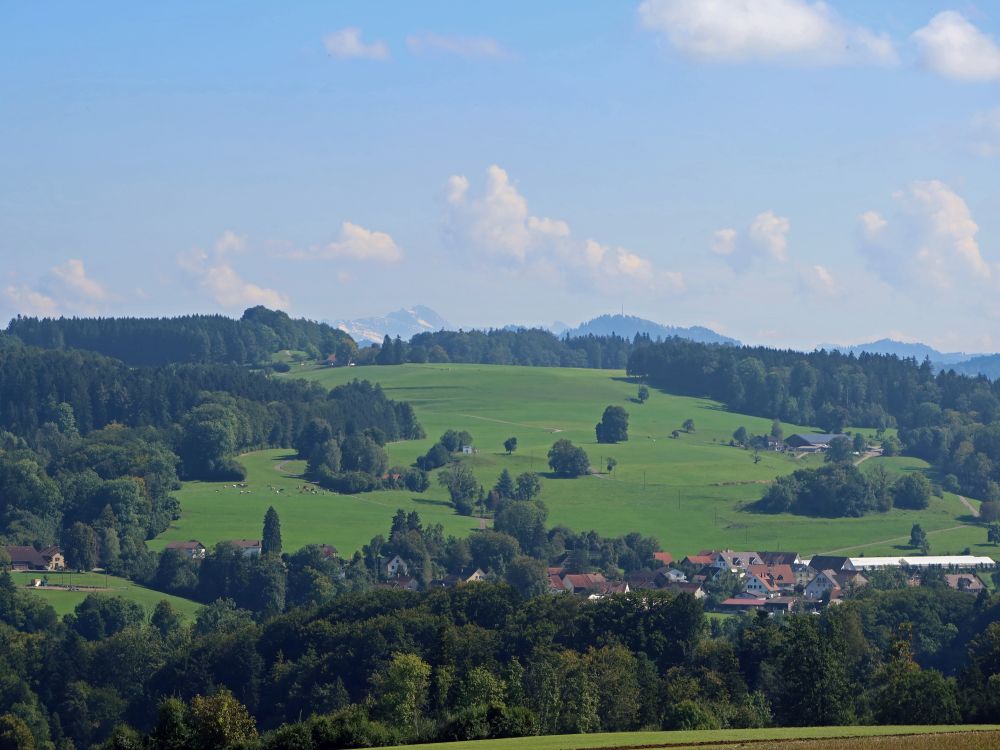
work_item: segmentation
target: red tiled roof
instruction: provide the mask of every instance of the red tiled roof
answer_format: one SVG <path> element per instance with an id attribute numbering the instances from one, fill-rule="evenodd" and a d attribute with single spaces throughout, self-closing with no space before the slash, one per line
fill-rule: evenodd
<path id="1" fill-rule="evenodd" d="M 656 560 L 660 562 L 664 565 L 668 565 L 673 562 L 673 556 L 668 552 L 654 552 L 652 557 Z"/>

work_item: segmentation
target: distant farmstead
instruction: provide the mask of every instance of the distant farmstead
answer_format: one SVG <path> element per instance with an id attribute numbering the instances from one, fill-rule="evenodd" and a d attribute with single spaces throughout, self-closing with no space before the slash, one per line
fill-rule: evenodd
<path id="1" fill-rule="evenodd" d="M 849 439 L 846 435 L 829 433 L 797 433 L 786 438 L 785 443 L 788 447 L 794 450 L 809 452 L 823 451 L 827 449 L 832 441 L 839 438 Z"/>

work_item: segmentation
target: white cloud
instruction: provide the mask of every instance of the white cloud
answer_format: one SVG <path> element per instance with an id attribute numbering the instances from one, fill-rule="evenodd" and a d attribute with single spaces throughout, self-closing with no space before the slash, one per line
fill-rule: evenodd
<path id="1" fill-rule="evenodd" d="M 714 232 L 711 248 L 712 252 L 724 256 L 731 255 L 736 249 L 736 243 L 738 236 L 738 232 L 732 228 L 722 228 Z"/>
<path id="2" fill-rule="evenodd" d="M 41 317 L 56 317 L 59 313 L 59 307 L 55 300 L 51 297 L 25 286 L 11 286 L 6 287 L 4 291 L 4 297 L 9 307 L 17 314 Z"/>
<path id="3" fill-rule="evenodd" d="M 391 236 L 387 233 L 369 230 L 345 220 L 342 224 L 339 239 L 326 246 L 318 257 L 387 263 L 393 263 L 402 259 L 402 253 Z"/>
<path id="4" fill-rule="evenodd" d="M 920 50 L 922 64 L 931 71 L 947 77 L 965 81 L 991 81 L 1000 80 L 1000 47 L 992 37 L 984 33 L 957 11 L 945 11 L 938 14 L 924 27 L 915 32 L 913 36 Z"/>
<path id="5" fill-rule="evenodd" d="M 386 60 L 390 57 L 388 46 L 382 41 L 367 43 L 363 42 L 361 29 L 354 27 L 347 27 L 327 35 L 324 40 L 324 45 L 327 51 L 331 56 L 341 59 L 353 59 Z"/>
<path id="6" fill-rule="evenodd" d="M 288 298 L 274 289 L 260 286 L 241 277 L 226 256 L 233 252 L 245 249 L 245 239 L 227 230 L 215 243 L 211 253 L 198 249 L 177 257 L 180 267 L 197 279 L 201 288 L 219 305 L 226 308 L 236 309 L 259 305 L 263 305 L 273 309 L 286 309 L 290 306 Z"/>
<path id="7" fill-rule="evenodd" d="M 68 294 L 72 297 L 83 307 L 92 307 L 107 300 L 109 295 L 104 286 L 87 275 L 83 261 L 78 259 L 69 259 L 62 265 L 53 267 L 50 272 Z"/>
<path id="8" fill-rule="evenodd" d="M 62 264 L 52 267 L 40 278 L 36 288 L 25 285 L 9 285 L 4 290 L 4 297 L 10 306 L 18 312 L 41 316 L 54 316 L 61 313 L 78 314 L 97 314 L 113 296 L 103 284 L 88 275 L 83 261 L 79 259 L 69 259 Z"/>
<path id="9" fill-rule="evenodd" d="M 787 261 L 788 235 L 791 229 L 790 218 L 779 216 L 771 209 L 758 214 L 751 223 L 745 235 L 732 228 L 722 228 L 714 231 L 710 247 L 713 253 L 725 259 L 735 270 L 745 271 L 755 259 L 769 258 L 780 263 Z"/>
<path id="10" fill-rule="evenodd" d="M 774 212 L 769 210 L 758 215 L 750 226 L 750 237 L 757 246 L 764 249 L 777 261 L 784 262 L 787 258 L 787 236 L 790 230 L 790 220 L 786 217 L 779 217 Z"/>
<path id="11" fill-rule="evenodd" d="M 897 287 L 905 287 L 916 284 L 941 290 L 971 283 L 991 284 L 998 278 L 998 272 L 983 256 L 976 237 L 979 229 L 965 200 L 940 180 L 912 182 L 905 190 L 893 194 L 897 209 L 892 218 L 887 220 L 873 210 L 859 216 L 863 251 L 872 267 L 885 282 Z"/>
<path id="12" fill-rule="evenodd" d="M 408 49 L 414 54 L 440 53 L 456 55 L 467 59 L 486 58 L 501 58 L 507 54 L 498 41 L 489 37 L 478 37 L 448 36 L 430 33 L 407 36 L 406 42 Z"/>
<path id="13" fill-rule="evenodd" d="M 826 3 L 801 0 L 646 0 L 638 7 L 639 21 L 644 28 L 663 34 L 669 43 L 687 56 L 704 61 L 736 62 L 754 60 L 779 60 L 807 64 L 875 63 L 894 64 L 897 60 L 894 44 L 888 36 L 845 22 Z"/>
<path id="14" fill-rule="evenodd" d="M 807 291 L 827 297 L 835 295 L 837 291 L 837 285 L 831 273 L 826 267 L 818 264 L 804 267 L 800 271 L 801 280 L 806 284 Z"/>
<path id="15" fill-rule="evenodd" d="M 448 213 L 447 227 L 451 245 L 503 269 L 558 280 L 573 287 L 584 286 L 608 292 L 645 289 L 676 292 L 685 286 L 680 272 L 658 271 L 650 260 L 622 247 L 603 244 L 593 239 L 579 240 L 573 237 L 569 224 L 564 220 L 531 215 L 526 200 L 501 167 L 493 165 L 487 169 L 485 185 L 481 194 L 470 195 L 468 178 L 453 175 L 448 182 Z"/>

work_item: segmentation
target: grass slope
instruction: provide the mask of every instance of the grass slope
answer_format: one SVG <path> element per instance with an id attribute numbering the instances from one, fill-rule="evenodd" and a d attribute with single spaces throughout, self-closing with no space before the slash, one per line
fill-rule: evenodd
<path id="1" fill-rule="evenodd" d="M 740 424 L 753 433 L 768 433 L 771 420 L 730 413 L 714 401 L 669 395 L 653 390 L 646 405 L 632 402 L 637 389 L 620 371 L 468 365 L 405 365 L 392 367 L 342 368 L 297 368 L 290 376 L 311 378 L 330 388 L 358 377 L 380 383 L 390 397 L 412 403 L 429 438 L 389 445 L 391 463 L 410 464 L 448 428 L 467 429 L 480 452 L 466 459 L 485 488 L 492 486 L 501 470 L 548 472 L 546 453 L 554 441 L 565 436 L 586 449 L 596 470 L 610 454 L 619 461 L 614 474 L 568 480 L 543 477 L 543 498 L 550 511 L 550 523 L 614 535 L 637 531 L 656 536 L 667 550 L 679 555 L 705 548 L 793 549 L 805 554 L 839 550 L 866 555 L 912 553 L 906 545 L 912 525 L 919 522 L 929 534 L 933 553 L 959 552 L 968 545 L 975 553 L 990 554 L 984 529 L 966 525 L 968 511 L 954 494 L 935 499 L 924 511 L 897 510 L 860 519 L 815 519 L 792 515 L 762 515 L 743 510 L 775 476 L 822 462 L 817 456 L 796 460 L 781 454 L 765 452 L 755 465 L 749 452 L 726 445 Z M 328 542 L 349 554 L 377 533 L 386 533 L 392 513 L 398 508 L 419 511 L 424 521 L 444 524 L 447 533 L 465 534 L 478 526 L 478 521 L 453 514 L 445 491 L 434 482 L 428 493 L 380 492 L 356 496 L 300 495 L 302 462 L 286 461 L 289 451 L 265 451 L 245 456 L 251 491 L 248 495 L 219 484 L 187 483 L 180 493 L 183 517 L 151 546 L 170 540 L 196 538 L 206 544 L 237 537 L 259 537 L 264 511 L 272 502 L 280 514 L 286 549 L 294 549 L 308 542 Z M 630 441 L 616 445 L 597 445 L 593 428 L 607 404 L 623 405 L 630 414 Z M 866 468 L 881 462 L 894 472 L 927 471 L 927 464 L 907 457 L 868 460 Z M 669 435 L 688 418 L 695 420 L 696 432 L 673 439 Z M 501 445 L 508 436 L 518 437 L 519 449 L 507 457 Z M 805 428 L 785 424 L 786 435 Z M 269 486 L 285 488 L 278 495 Z"/>
<path id="2" fill-rule="evenodd" d="M 26 587 L 33 595 L 41 597 L 51 605 L 60 616 L 71 612 L 91 593 L 113 596 L 121 596 L 142 605 L 146 611 L 147 616 L 152 614 L 154 607 L 162 600 L 166 600 L 181 614 L 188 619 L 193 620 L 201 605 L 191 600 L 151 590 L 126 579 L 97 573 L 84 573 L 54 572 L 46 574 L 39 572 L 15 572 L 11 574 L 18 587 Z M 27 585 L 33 578 L 42 578 L 45 574 L 52 586 L 67 586 L 88 587 L 91 589 L 71 590 L 59 588 L 33 588 Z"/>
<path id="3" fill-rule="evenodd" d="M 846 747 L 881 746 L 870 741 L 877 737 L 909 736 L 905 747 L 913 748 L 920 735 L 950 735 L 935 738 L 954 750 L 994 747 L 990 742 L 1000 737 L 997 726 L 971 726 L 880 726 L 810 727 L 755 729 L 605 733 L 533 737 L 409 745 L 414 750 L 529 750 L 590 750 L 628 748 L 683 748 L 744 747 L 751 743 L 756 747 L 786 747 L 811 747 L 799 743 L 805 739 L 864 738 L 870 742 Z M 839 743 L 831 745 L 823 743 L 816 747 L 839 747 Z M 918 747 L 936 747 L 942 745 L 920 745 Z M 979 744 L 977 740 L 987 740 L 987 744 Z"/>

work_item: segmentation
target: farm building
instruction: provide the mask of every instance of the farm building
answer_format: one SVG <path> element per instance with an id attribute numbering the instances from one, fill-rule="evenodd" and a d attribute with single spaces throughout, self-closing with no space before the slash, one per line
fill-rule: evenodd
<path id="1" fill-rule="evenodd" d="M 826 450 L 834 439 L 841 438 L 850 439 L 846 436 L 841 434 L 815 433 L 796 433 L 785 439 L 785 444 L 793 450 L 810 452 Z"/>
<path id="2" fill-rule="evenodd" d="M 844 570 L 855 570 L 859 571 L 898 567 L 923 568 L 936 567 L 952 569 L 963 569 L 992 568 L 996 566 L 995 561 L 989 557 L 968 555 L 955 555 L 951 556 L 933 556 L 850 558 L 849 564 L 844 566 Z"/>
<path id="3" fill-rule="evenodd" d="M 16 571 L 37 570 L 45 570 L 48 566 L 41 553 L 37 550 L 30 546 L 8 546 L 4 548 L 11 560 L 11 569 Z"/>
<path id="4" fill-rule="evenodd" d="M 204 559 L 207 551 L 204 545 L 200 542 L 196 540 L 190 540 L 188 541 L 176 541 L 168 542 L 165 546 L 165 550 L 173 550 L 182 555 L 192 559 Z"/>

